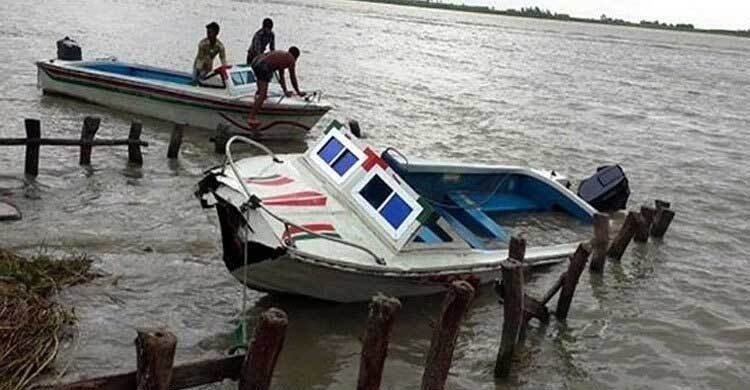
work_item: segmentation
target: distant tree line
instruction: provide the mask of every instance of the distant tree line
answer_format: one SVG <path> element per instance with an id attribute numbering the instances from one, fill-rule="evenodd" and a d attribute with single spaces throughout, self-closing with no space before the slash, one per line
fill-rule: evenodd
<path id="1" fill-rule="evenodd" d="M 557 13 L 537 7 L 526 7 L 519 9 L 497 10 L 493 7 L 481 6 L 473 6 L 455 3 L 450 0 L 357 0 L 368 2 L 432 8 L 481 13 L 511 16 L 572 21 L 586 23 L 607 24 L 658 29 L 688 31 L 737 36 L 750 37 L 750 29 L 744 30 L 700 29 L 689 23 L 666 24 L 657 20 L 652 21 L 642 20 L 638 23 L 630 22 L 622 19 L 609 17 L 603 13 L 600 18 L 582 18 L 563 13 Z"/>

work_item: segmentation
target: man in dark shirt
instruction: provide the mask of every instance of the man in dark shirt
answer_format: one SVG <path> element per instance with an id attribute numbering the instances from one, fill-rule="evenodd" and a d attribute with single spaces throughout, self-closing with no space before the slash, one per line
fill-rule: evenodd
<path id="1" fill-rule="evenodd" d="M 254 129 L 261 124 L 256 117 L 267 96 L 268 85 L 272 78 L 274 72 L 278 71 L 280 75 L 279 79 L 280 85 L 286 97 L 290 97 L 294 94 L 287 89 L 284 72 L 287 68 L 289 71 L 289 75 L 292 86 L 298 96 L 304 97 L 306 93 L 299 90 L 296 74 L 296 62 L 300 54 L 299 48 L 293 46 L 287 51 L 272 51 L 260 55 L 254 58 L 251 66 L 256 78 L 257 88 L 254 104 L 248 118 L 248 123 L 249 127 Z"/>
<path id="2" fill-rule="evenodd" d="M 269 18 L 265 18 L 262 24 L 262 28 L 257 31 L 254 35 L 250 46 L 248 50 L 246 62 L 248 64 L 252 64 L 253 59 L 264 52 L 267 45 L 270 51 L 275 51 L 275 36 L 272 31 L 273 27 L 273 21 Z"/>

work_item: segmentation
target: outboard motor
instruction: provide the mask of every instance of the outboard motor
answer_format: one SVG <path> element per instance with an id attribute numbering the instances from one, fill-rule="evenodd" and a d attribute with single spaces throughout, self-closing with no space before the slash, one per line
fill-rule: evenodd
<path id="1" fill-rule="evenodd" d="M 619 165 L 611 165 L 597 168 L 596 174 L 580 182 L 577 195 L 599 211 L 614 211 L 626 208 L 630 192 L 628 182 L 623 170 Z"/>
<path id="2" fill-rule="evenodd" d="M 61 60 L 70 61 L 82 61 L 82 54 L 81 47 L 73 40 L 66 36 L 65 38 L 57 41 L 57 59 Z"/>

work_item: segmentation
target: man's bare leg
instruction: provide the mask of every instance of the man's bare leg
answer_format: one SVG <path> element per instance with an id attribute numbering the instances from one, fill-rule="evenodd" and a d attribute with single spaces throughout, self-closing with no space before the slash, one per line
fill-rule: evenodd
<path id="1" fill-rule="evenodd" d="M 248 126 L 253 129 L 257 128 L 260 124 L 256 117 L 257 114 L 267 97 L 268 82 L 257 80 L 257 91 L 255 95 L 255 101 L 252 109 L 248 118 Z"/>

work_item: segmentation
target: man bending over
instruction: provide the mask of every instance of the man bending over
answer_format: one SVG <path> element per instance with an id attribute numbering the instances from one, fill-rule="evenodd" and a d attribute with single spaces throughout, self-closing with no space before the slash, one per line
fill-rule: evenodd
<path id="1" fill-rule="evenodd" d="M 273 77 L 274 72 L 278 71 L 280 75 L 280 84 L 286 97 L 291 97 L 293 93 L 287 90 L 285 79 L 285 69 L 289 69 L 290 78 L 292 86 L 297 95 L 304 96 L 307 94 L 299 90 L 296 74 L 295 65 L 300 53 L 297 47 L 292 46 L 286 51 L 270 51 L 254 58 L 251 66 L 256 78 L 257 86 L 254 105 L 248 118 L 248 126 L 255 129 L 261 123 L 255 118 L 267 97 L 268 85 Z"/>

